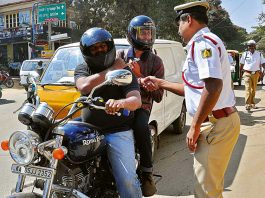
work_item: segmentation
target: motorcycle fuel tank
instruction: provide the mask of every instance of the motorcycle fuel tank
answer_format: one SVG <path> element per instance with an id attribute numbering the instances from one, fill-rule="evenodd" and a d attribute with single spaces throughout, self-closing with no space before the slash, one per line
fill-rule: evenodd
<path id="1" fill-rule="evenodd" d="M 90 125 L 89 124 L 78 121 L 71 121 L 66 124 L 62 126 L 60 126 L 60 129 L 64 131 L 64 137 L 63 146 L 65 146 L 68 150 L 67 156 L 66 157 L 73 163 L 81 163 L 87 161 L 92 158 L 101 153 L 106 146 L 106 142 L 104 136 L 105 135 L 100 134 L 97 129 L 94 128 Z"/>

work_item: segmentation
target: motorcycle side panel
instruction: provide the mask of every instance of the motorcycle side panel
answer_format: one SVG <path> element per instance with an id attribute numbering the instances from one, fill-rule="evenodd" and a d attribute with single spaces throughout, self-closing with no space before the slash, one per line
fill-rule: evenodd
<path id="1" fill-rule="evenodd" d="M 78 121 L 71 121 L 66 124 L 60 127 L 64 132 L 64 137 L 63 146 L 65 146 L 68 150 L 67 156 L 69 160 L 73 163 L 81 163 L 86 161 L 92 158 L 101 153 L 106 146 L 106 144 L 104 136 L 99 133 L 97 129 L 94 128 L 90 125 L 89 124 Z"/>

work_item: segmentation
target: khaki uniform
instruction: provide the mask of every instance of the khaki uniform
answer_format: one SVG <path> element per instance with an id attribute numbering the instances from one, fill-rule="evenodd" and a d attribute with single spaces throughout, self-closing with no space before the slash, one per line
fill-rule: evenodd
<path id="1" fill-rule="evenodd" d="M 223 83 L 223 87 L 217 103 L 212 111 L 215 117 L 210 117 L 209 121 L 204 123 L 201 127 L 201 133 L 197 143 L 197 148 L 194 154 L 195 195 L 195 197 L 204 198 L 217 198 L 222 197 L 222 194 L 224 182 L 224 176 L 234 147 L 238 138 L 240 130 L 240 118 L 234 106 L 235 104 L 235 97 L 231 85 L 230 63 L 229 62 L 226 50 L 221 40 L 217 36 L 210 32 L 208 28 L 203 28 L 194 35 L 186 47 L 188 51 L 187 58 L 183 68 L 183 79 L 185 83 L 185 99 L 188 113 L 192 116 L 194 116 L 198 108 L 204 85 L 204 79 L 209 78 L 213 78 L 222 79 Z"/>
<path id="2" fill-rule="evenodd" d="M 260 65 L 264 63 L 265 63 L 265 61 L 261 53 L 255 50 L 253 54 L 250 51 L 244 52 L 239 63 L 244 65 L 243 69 L 244 71 L 243 77 L 245 85 L 245 101 L 246 105 L 251 105 L 255 104 L 255 100 L 254 102 L 256 90 L 258 81 L 260 74 Z"/>

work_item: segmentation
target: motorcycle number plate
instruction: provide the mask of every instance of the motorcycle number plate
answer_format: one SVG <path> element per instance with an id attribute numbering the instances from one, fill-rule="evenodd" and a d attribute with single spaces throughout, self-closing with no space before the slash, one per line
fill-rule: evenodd
<path id="1" fill-rule="evenodd" d="M 11 172 L 24 175 L 35 177 L 47 179 L 51 179 L 54 172 L 54 170 L 49 168 L 40 167 L 34 166 L 25 166 L 16 164 L 12 164 L 11 171 Z"/>

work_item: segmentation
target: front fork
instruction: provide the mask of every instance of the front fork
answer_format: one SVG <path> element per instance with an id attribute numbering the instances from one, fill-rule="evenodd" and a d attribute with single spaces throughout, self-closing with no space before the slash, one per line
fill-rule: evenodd
<path id="1" fill-rule="evenodd" d="M 46 179 L 45 182 L 43 192 L 43 198 L 49 198 L 51 194 L 52 186 L 55 174 L 56 174 L 56 171 L 54 171 L 51 179 Z M 51 154 L 44 150 L 42 151 L 45 157 L 49 159 L 50 163 L 49 162 L 49 167 L 55 170 L 56 170 L 58 162 L 58 160 L 53 158 Z M 16 193 L 22 192 L 23 190 L 26 176 L 24 175 L 19 175 L 18 178 L 15 190 Z M 55 139 L 55 142 L 51 141 L 49 142 L 54 145 L 53 146 L 54 148 L 58 148 L 61 147 L 63 139 L 63 136 L 59 135 L 57 135 Z M 45 148 L 45 146 L 42 147 Z"/>
<path id="2" fill-rule="evenodd" d="M 25 180 L 26 176 L 24 175 L 18 175 L 18 178 L 15 190 L 16 193 L 22 192 L 24 187 Z"/>

